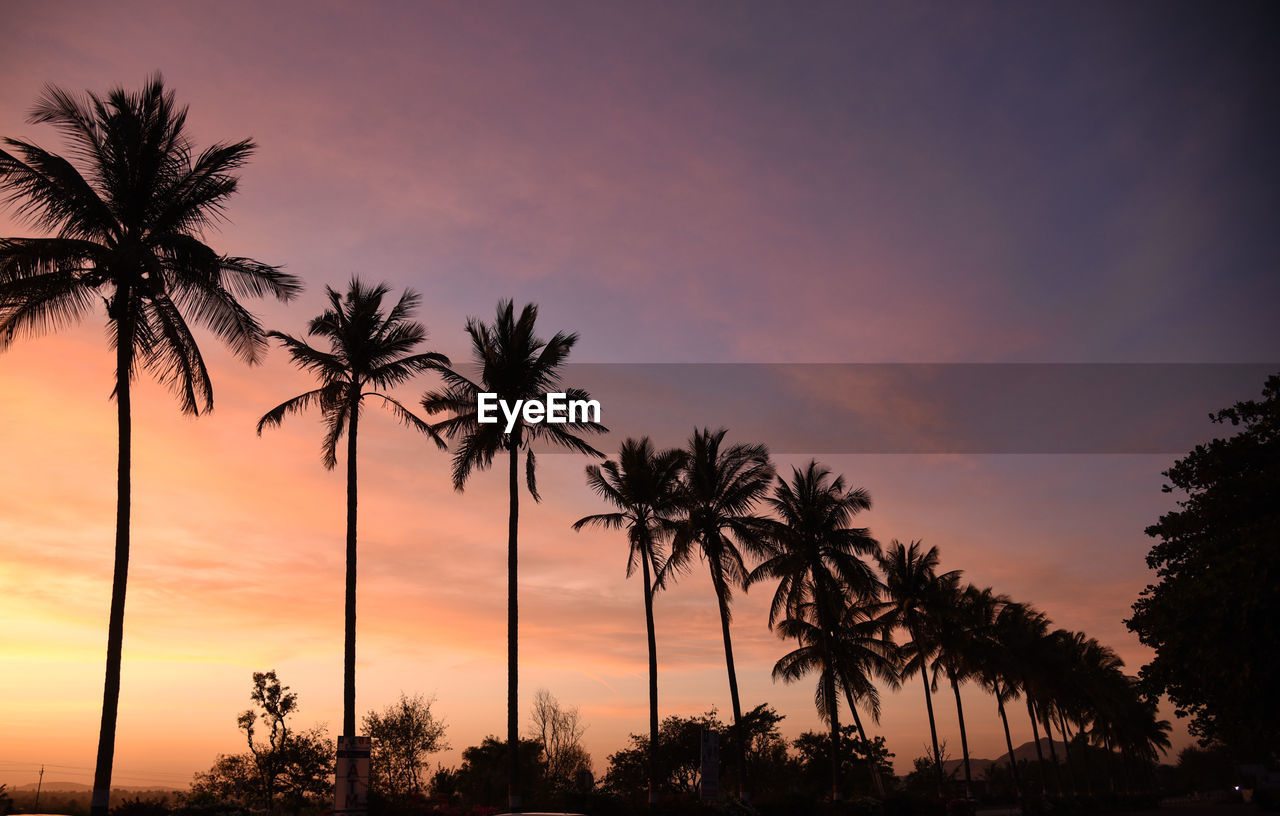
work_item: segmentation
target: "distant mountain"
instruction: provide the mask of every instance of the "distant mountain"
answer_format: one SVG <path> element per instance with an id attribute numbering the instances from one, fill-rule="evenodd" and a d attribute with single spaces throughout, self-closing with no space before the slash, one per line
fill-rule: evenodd
<path id="1" fill-rule="evenodd" d="M 1007 752 L 996 759 L 970 758 L 970 766 L 973 779 L 982 779 L 985 775 L 988 768 L 995 764 L 1007 765 L 1009 756 Z M 1017 761 L 1033 761 L 1037 759 L 1035 741 L 1028 741 L 1015 749 L 1013 753 Z M 950 774 L 954 770 L 958 771 L 957 776 L 963 778 L 963 758 L 945 760 L 943 764 L 944 773 Z M 1047 761 L 1051 761 L 1049 746 L 1049 740 L 1046 736 L 1040 740 L 1041 749 Z M 1054 740 L 1054 748 L 1058 753 L 1059 760 L 1063 760 L 1064 754 L 1063 742 Z"/>
<path id="2" fill-rule="evenodd" d="M 92 785 L 83 783 L 51 780 L 41 783 L 34 782 L 11 787 L 12 791 L 36 791 L 38 786 L 41 792 L 71 793 L 86 792 L 92 791 Z M 121 785 L 112 787 L 113 790 L 131 792 L 162 791 L 177 791 L 186 789 L 160 785 L 138 786 L 128 786 Z"/>

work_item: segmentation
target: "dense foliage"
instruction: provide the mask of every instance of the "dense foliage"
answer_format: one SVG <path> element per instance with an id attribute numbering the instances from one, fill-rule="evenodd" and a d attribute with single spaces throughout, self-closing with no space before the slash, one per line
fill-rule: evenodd
<path id="1" fill-rule="evenodd" d="M 1197 446 L 1166 472 L 1165 493 L 1177 491 L 1186 497 L 1145 532 L 1158 540 L 1146 559 L 1159 579 L 1143 591 L 1127 624 L 1157 655 L 1141 671 L 1142 680 L 1153 693 L 1167 693 L 1181 716 L 1191 715 L 1191 730 L 1205 742 L 1221 741 L 1241 760 L 1257 761 L 1280 756 L 1280 712 L 1271 693 L 1280 670 L 1280 597 L 1275 590 L 1280 583 L 1280 374 L 1267 379 L 1262 400 L 1241 402 L 1210 417 L 1217 425 L 1229 424 L 1237 433 Z"/>

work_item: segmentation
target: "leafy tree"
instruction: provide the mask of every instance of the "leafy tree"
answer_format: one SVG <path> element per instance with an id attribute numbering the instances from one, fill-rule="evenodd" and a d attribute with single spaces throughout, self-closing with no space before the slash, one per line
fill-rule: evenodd
<path id="1" fill-rule="evenodd" d="M 684 476 L 684 515 L 673 537 L 667 575 L 687 569 L 695 552 L 707 563 L 720 615 L 735 732 L 741 730 L 742 716 L 730 631 L 732 592 L 735 587 L 745 589 L 750 571 L 745 557 L 764 557 L 770 552 L 766 536 L 767 522 L 754 512 L 773 479 L 774 471 L 765 445 L 740 443 L 729 446 L 722 445 L 728 430 L 696 429 L 689 441 Z M 744 758 L 739 752 L 737 759 L 739 793 L 747 799 Z"/>
<path id="2" fill-rule="evenodd" d="M 1181 494 L 1176 509 L 1165 514 L 1145 532 L 1156 540 L 1146 560 L 1158 579 L 1141 593 L 1126 624 L 1156 655 L 1140 672 L 1150 692 L 1167 694 L 1181 716 L 1191 716 L 1191 730 L 1205 745 L 1218 740 L 1240 760 L 1263 761 L 1280 756 L 1280 711 L 1270 696 L 1280 669 L 1280 598 L 1274 589 L 1280 584 L 1280 391 L 1280 374 L 1267 378 L 1262 399 L 1241 402 L 1209 417 L 1218 425 L 1230 423 L 1235 435 L 1200 444 L 1166 471 L 1164 492 Z"/>
<path id="3" fill-rule="evenodd" d="M 239 716 L 238 725 L 245 733 L 249 749 L 257 770 L 257 777 L 261 784 L 260 793 L 269 811 L 273 807 L 276 780 L 283 772 L 287 760 L 286 749 L 289 743 L 290 734 L 286 719 L 297 709 L 297 695 L 288 691 L 289 687 L 281 685 L 274 670 L 263 673 L 254 671 L 251 698 L 262 710 L 261 719 L 268 729 L 266 742 L 261 744 L 255 741 L 255 732 L 260 716 L 254 709 L 248 709 Z"/>
<path id="4" fill-rule="evenodd" d="M 286 415 L 298 413 L 314 406 L 322 412 L 327 432 L 322 443 L 322 462 L 328 470 L 337 464 L 337 445 L 344 432 L 347 436 L 347 490 L 343 736 L 356 736 L 355 669 L 358 487 L 357 482 L 357 444 L 359 419 L 366 397 L 375 397 L 405 425 L 431 437 L 441 449 L 446 445 L 433 429 L 386 392 L 425 371 L 449 366 L 448 358 L 438 353 L 414 351 L 426 338 L 426 328 L 409 318 L 421 298 L 408 289 L 385 314 L 381 303 L 390 290 L 384 283 L 370 286 L 353 277 L 344 296 L 326 286 L 329 308 L 308 323 L 307 334 L 325 341 L 329 350 L 318 349 L 301 340 L 275 330 L 269 333 L 287 349 L 295 365 L 319 378 L 320 387 L 295 397 L 273 408 L 259 420 L 256 431 L 279 426 Z"/>
<path id="5" fill-rule="evenodd" d="M 432 429 L 459 441 L 453 456 L 452 476 L 455 489 L 461 491 L 474 471 L 488 469 L 499 451 L 507 451 L 509 461 L 508 586 L 508 661 L 507 745 L 519 745 L 518 672 L 518 591 L 519 458 L 522 450 L 526 455 L 526 486 L 535 501 L 539 501 L 533 443 L 543 442 L 601 458 L 602 454 L 585 441 L 580 434 L 606 432 L 604 425 L 583 420 L 562 424 L 524 422 L 522 414 L 507 434 L 502 423 L 479 423 L 478 394 L 489 393 L 513 406 L 522 401 L 545 402 L 547 393 L 565 393 L 569 401 L 591 399 L 585 391 L 561 384 L 562 369 L 579 336 L 574 333 L 557 332 L 549 341 L 535 335 L 537 305 L 527 304 L 516 319 L 512 301 L 500 301 L 493 325 L 470 317 L 466 325 L 479 375 L 479 383 L 447 367 L 442 373 L 446 389 L 425 394 L 421 404 L 432 415 L 445 412 L 452 416 L 434 425 Z M 520 781 L 521 760 L 513 749 L 509 758 L 509 809 L 521 810 Z"/>
<path id="6" fill-rule="evenodd" d="M 888 751 L 884 738 L 879 736 L 867 743 L 858 734 L 856 725 L 843 726 L 838 763 L 840 769 L 842 789 L 852 791 L 860 787 L 867 792 L 867 780 L 873 777 L 867 766 L 873 767 L 878 777 L 893 778 L 892 753 Z M 830 790 L 830 779 L 833 762 L 831 757 L 832 743 L 828 734 L 806 730 L 792 744 L 798 757 L 802 782 L 807 793 L 816 798 Z"/>
<path id="7" fill-rule="evenodd" d="M 703 729 L 723 732 L 724 726 L 714 710 L 696 717 L 667 716 L 661 723 L 657 748 L 651 753 L 647 735 L 629 734 L 629 746 L 609 756 L 609 766 L 604 782 L 605 788 L 623 796 L 638 796 L 647 789 L 647 764 L 650 753 L 655 757 L 660 790 L 669 794 L 688 796 L 696 795 L 701 781 L 701 736 Z M 725 753 L 722 749 L 722 767 Z"/>
<path id="8" fill-rule="evenodd" d="M 70 143 L 70 160 L 23 140 L 5 139 L 10 151 L 0 150 L 0 186 L 18 214 L 48 237 L 0 238 L 0 350 L 21 334 L 38 335 L 76 323 L 101 302 L 106 305 L 108 337 L 115 354 L 115 389 L 119 441 L 115 556 L 103 702 L 92 804 L 93 816 L 108 814 L 117 715 L 130 538 L 131 480 L 131 382 L 143 366 L 174 393 L 184 414 L 196 415 L 213 407 L 212 381 L 188 320 L 207 328 L 247 364 L 257 363 L 267 348 L 263 330 L 238 298 L 269 296 L 288 301 L 301 290 L 300 281 L 274 267 L 246 258 L 218 254 L 204 242 L 203 232 L 224 218 L 227 199 L 237 190 L 237 172 L 255 150 L 252 140 L 218 144 L 198 152 L 186 132 L 186 107 L 179 107 L 157 73 L 137 94 L 116 87 L 104 97 L 91 93 L 81 97 L 49 85 L 32 110 L 29 122 L 55 126 Z"/>
<path id="9" fill-rule="evenodd" d="M 258 710 L 250 709 L 238 716 L 237 725 L 245 734 L 249 750 L 243 754 L 219 755 L 209 771 L 196 774 L 188 799 L 191 804 L 234 803 L 247 808 L 296 813 L 301 807 L 320 805 L 332 792 L 334 746 L 322 726 L 303 731 L 291 728 L 287 719 L 298 709 L 296 695 L 279 682 L 275 671 L 253 673 L 253 689 L 250 696 Z M 260 725 L 266 730 L 265 741 L 257 738 Z"/>
<path id="10" fill-rule="evenodd" d="M 401 692 L 399 700 L 385 708 L 382 712 L 370 711 L 363 718 L 366 734 L 372 739 L 370 787 L 392 797 L 421 793 L 426 786 L 425 769 L 428 756 L 449 748 L 444 739 L 446 725 L 442 719 L 436 718 L 431 709 L 434 699 L 426 699 L 420 694 L 410 697 Z"/>
<path id="11" fill-rule="evenodd" d="M 627 578 L 634 574 L 638 563 L 642 576 L 648 641 L 650 748 L 656 751 L 659 726 L 657 698 L 657 659 L 653 605 L 656 588 L 653 578 L 663 573 L 665 565 L 663 543 L 673 531 L 681 508 L 682 494 L 680 476 L 688 456 L 681 449 L 656 452 L 648 436 L 638 440 L 627 438 L 621 446 L 617 462 L 609 460 L 600 465 L 587 465 L 587 484 L 603 499 L 618 508 L 619 512 L 591 515 L 578 520 L 572 527 L 577 530 L 589 525 L 626 530 L 629 543 Z M 649 805 L 657 803 L 656 759 L 649 756 Z"/>
<path id="12" fill-rule="evenodd" d="M 461 764 L 452 781 L 464 805 L 470 807 L 480 806 L 495 807 L 500 805 L 509 780 L 508 745 L 494 736 L 486 736 L 480 745 L 468 747 L 463 751 Z M 536 791 L 542 787 L 545 773 L 545 764 L 541 758 L 541 745 L 535 740 L 521 738 L 519 742 L 518 756 L 521 767 L 520 777 L 530 789 Z"/>

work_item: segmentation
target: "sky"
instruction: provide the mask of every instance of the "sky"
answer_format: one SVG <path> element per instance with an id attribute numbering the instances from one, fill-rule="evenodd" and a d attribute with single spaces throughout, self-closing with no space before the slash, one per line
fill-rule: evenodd
<path id="1" fill-rule="evenodd" d="M 258 146 L 221 228 L 206 237 L 217 250 L 283 265 L 308 287 L 293 304 L 252 303 L 264 325 L 295 334 L 353 274 L 420 291 L 430 348 L 466 362 L 465 318 L 491 318 L 499 298 L 538 303 L 540 332 L 578 331 L 574 375 L 595 372 L 611 445 L 627 434 L 678 445 L 695 426 L 730 426 L 730 439 L 770 443 L 782 473 L 815 457 L 873 496 L 863 521 L 880 541 L 922 539 L 971 581 L 1038 605 L 1058 626 L 1082 630 L 1115 648 L 1134 672 L 1149 655 L 1121 622 L 1147 582 L 1145 528 L 1173 506 L 1160 474 L 1186 446 L 1112 439 L 1095 445 L 999 444 L 1005 426 L 988 422 L 974 445 L 854 442 L 849 428 L 892 428 L 917 441 L 951 412 L 950 391 L 864 387 L 807 364 L 881 364 L 897 376 L 906 364 L 1029 364 L 1136 364 L 1106 374 L 1117 387 L 1156 364 L 1190 364 L 1215 385 L 1140 406 L 1091 391 L 1113 417 L 1141 427 L 1150 408 L 1197 440 L 1213 435 L 1206 413 L 1256 395 L 1280 353 L 1274 304 L 1280 301 L 1275 22 L 1262 4 L 1020 4 L 504 3 L 16 3 L 0 36 L 0 134 L 60 149 L 58 134 L 25 118 L 46 82 L 77 91 L 137 86 L 157 69 L 190 110 L 189 126 L 198 145 L 252 137 Z M 261 413 L 311 386 L 278 349 L 251 369 L 202 334 L 217 397 L 213 413 L 189 419 L 162 388 L 142 379 L 134 397 L 133 534 L 115 782 L 182 786 L 218 754 L 245 749 L 235 716 L 248 706 L 252 672 L 273 669 L 300 697 L 299 725 L 341 726 L 344 470 L 323 470 L 315 416 L 255 436 Z M 97 737 L 113 544 L 116 439 L 110 356 L 101 312 L 74 329 L 13 344 L 0 358 L 0 756 L 0 781 L 89 780 Z M 480 472 L 461 494 L 451 489 L 447 457 L 374 411 L 361 427 L 358 709 L 363 712 L 421 692 L 448 724 L 446 763 L 505 725 L 505 478 Z M 524 502 L 521 519 L 521 716 L 540 687 L 581 710 L 596 770 L 648 721 L 642 589 L 625 575 L 625 543 L 609 531 L 571 532 L 573 520 L 604 509 L 583 484 L 583 456 L 540 456 L 541 505 Z M 719 626 L 709 578 L 694 571 L 656 600 L 661 715 L 730 711 Z M 775 705 L 786 737 L 819 727 L 811 683 L 773 684 L 769 669 L 788 648 L 767 629 L 767 588 L 735 598 L 733 634 L 743 705 Z M 918 679 L 886 697 L 880 726 L 902 770 L 926 751 L 927 723 Z M 991 699 L 964 689 L 972 755 L 993 758 L 1005 750 Z M 759 372 L 762 363 L 785 384 L 745 391 L 730 407 L 705 384 Z M 944 693 L 934 701 L 951 755 L 960 755 L 953 706 Z M 0 235 L 30 235 L 32 228 L 3 212 Z M 1016 744 L 1031 739 L 1025 714 L 1012 713 Z M 437 383 L 425 377 L 400 392 L 410 402 Z M 653 385 L 625 364 L 650 364 L 663 374 Z M 1174 723 L 1174 747 L 1190 744 L 1183 725 Z M 1251 364 L 1219 382 L 1222 364 Z"/>

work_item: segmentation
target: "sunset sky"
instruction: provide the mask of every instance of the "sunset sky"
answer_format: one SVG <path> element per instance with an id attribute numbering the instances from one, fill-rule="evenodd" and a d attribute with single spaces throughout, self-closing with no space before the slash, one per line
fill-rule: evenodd
<path id="1" fill-rule="evenodd" d="M 1111 444 L 1092 450 L 857 446 L 837 422 L 928 436 L 948 400 L 836 382 L 812 363 L 1253 363 L 1197 397 L 1144 406 L 1208 438 L 1207 412 L 1260 393 L 1265 365 L 1280 361 L 1280 199 L 1277 28 L 1263 5 L 1108 4 L 602 3 L 48 3 L 7 2 L 0 39 L 0 134 L 63 150 L 58 134 L 25 118 L 46 82 L 77 91 L 137 86 L 157 69 L 186 105 L 198 145 L 251 137 L 259 144 L 213 247 L 286 267 L 308 286 L 295 304 L 251 304 L 266 326 L 295 334 L 353 274 L 421 291 L 431 348 L 466 363 L 465 318 L 490 318 L 500 297 L 540 304 L 540 332 L 579 331 L 573 360 L 614 376 L 629 364 L 717 364 L 677 388 L 595 389 L 613 431 L 678 445 L 695 425 L 730 425 L 730 439 L 770 443 L 782 472 L 816 457 L 873 496 L 864 522 L 880 541 L 920 539 L 941 549 L 944 567 L 1043 609 L 1057 626 L 1082 630 L 1117 649 L 1133 673 L 1149 656 L 1121 623 L 1149 574 L 1143 529 L 1172 505 L 1160 474 L 1183 447 Z M 133 541 L 114 782 L 183 786 L 220 753 L 245 749 L 235 716 L 248 706 L 252 672 L 274 668 L 300 697 L 299 725 L 341 723 L 344 471 L 322 469 L 318 419 L 293 418 L 259 438 L 253 424 L 267 409 L 311 386 L 278 349 L 252 369 L 202 334 L 217 397 L 213 414 L 187 419 L 169 394 L 144 378 L 134 396 Z M 89 782 L 98 732 L 113 544 L 116 433 L 103 312 L 71 331 L 15 343 L 0 359 L 0 783 L 57 780 Z M 449 483 L 448 457 L 375 410 L 361 426 L 358 710 L 383 707 L 403 692 L 434 696 L 456 764 L 461 749 L 505 730 L 505 474 L 480 472 L 461 495 Z M 525 500 L 521 520 L 521 701 L 543 687 L 582 712 L 597 775 L 629 734 L 648 727 L 643 600 L 618 533 L 570 531 L 573 520 L 605 509 L 584 486 L 582 456 L 540 456 L 541 505 Z M 711 581 L 697 571 L 656 600 L 661 715 L 730 709 Z M 788 648 L 765 627 L 770 586 L 736 599 L 733 635 L 744 707 L 774 704 L 787 737 L 819 727 L 811 683 L 773 684 L 769 669 Z M 927 749 L 928 729 L 918 677 L 885 698 L 881 732 L 903 771 Z M 696 382 L 756 362 L 788 379 L 721 410 Z M 974 757 L 1004 753 L 993 701 L 969 687 L 963 695 Z M 941 734 L 959 757 L 953 705 L 936 697 Z M 1024 709 L 1011 709 L 1015 744 L 1031 740 Z M 0 236 L 32 234 L 5 210 Z M 437 382 L 426 377 L 401 392 L 411 402 Z M 1174 723 L 1174 748 L 1190 743 L 1182 723 Z"/>

